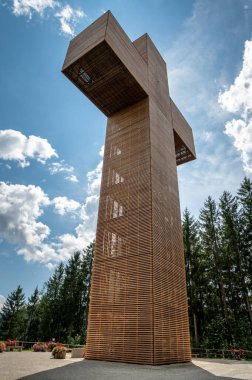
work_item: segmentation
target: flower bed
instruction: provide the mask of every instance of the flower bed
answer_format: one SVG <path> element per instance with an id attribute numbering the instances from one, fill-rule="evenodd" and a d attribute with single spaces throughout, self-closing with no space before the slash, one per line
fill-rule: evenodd
<path id="1" fill-rule="evenodd" d="M 57 343 L 55 342 L 48 342 L 47 345 L 48 352 L 49 350 L 51 353 L 56 346 L 60 346 L 61 345 L 58 341 Z"/>
<path id="2" fill-rule="evenodd" d="M 1 353 L 6 350 L 6 344 L 4 342 L 0 341 L 0 353 Z"/>
<path id="3" fill-rule="evenodd" d="M 66 347 L 62 345 L 57 345 L 59 346 L 54 347 L 52 351 L 52 354 L 55 359 L 65 359 L 66 355 L 67 348 Z"/>
<path id="4" fill-rule="evenodd" d="M 16 341 L 15 340 L 11 340 L 9 337 L 6 341 L 6 345 L 10 347 L 15 347 L 16 345 Z"/>
<path id="5" fill-rule="evenodd" d="M 47 345 L 44 343 L 39 342 L 35 344 L 34 343 L 33 348 L 34 352 L 46 352 L 47 350 Z"/>

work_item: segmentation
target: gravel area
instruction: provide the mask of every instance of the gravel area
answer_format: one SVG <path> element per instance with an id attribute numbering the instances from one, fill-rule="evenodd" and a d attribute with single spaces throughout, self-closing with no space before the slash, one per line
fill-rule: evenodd
<path id="1" fill-rule="evenodd" d="M 193 360 L 193 363 L 160 366 L 152 366 L 105 362 L 79 359 L 71 359 L 68 353 L 66 360 L 60 360 L 52 359 L 50 353 L 16 352 L 0 353 L 0 380 L 14 380 L 18 379 L 37 380 L 139 380 L 214 380 L 221 379 L 226 380 L 231 379 L 252 380 L 252 362 L 205 359 Z"/>

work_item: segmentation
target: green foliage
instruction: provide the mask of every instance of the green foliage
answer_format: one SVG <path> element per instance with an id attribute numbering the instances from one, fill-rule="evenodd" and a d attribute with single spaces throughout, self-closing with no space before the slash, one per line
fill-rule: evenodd
<path id="1" fill-rule="evenodd" d="M 252 314 L 251 309 L 252 297 L 252 180 L 244 178 L 236 197 L 225 191 L 217 202 L 209 196 L 200 211 L 199 220 L 195 219 L 186 208 L 183 218 L 183 230 L 191 338 L 193 347 L 217 348 L 242 347 L 246 349 L 252 349 Z M 65 264 L 60 264 L 46 283 L 41 294 L 37 287 L 26 304 L 22 288 L 20 286 L 8 296 L 0 314 L 0 338 L 24 339 L 35 341 L 49 341 L 54 338 L 56 342 L 66 342 L 72 345 L 85 344 L 88 317 L 90 288 L 91 284 L 94 243 L 91 243 L 84 251 L 75 253 Z"/>
<path id="2" fill-rule="evenodd" d="M 38 325 L 39 327 L 41 321 L 40 310 L 40 300 L 38 287 L 36 287 L 33 294 L 32 294 L 30 298 L 28 298 L 27 311 L 27 318 L 28 316 L 27 322 L 25 338 L 28 341 L 37 341 L 38 339 Z"/>
<path id="3" fill-rule="evenodd" d="M 77 252 L 70 258 L 66 264 L 60 263 L 50 278 L 44 285 L 44 288 L 40 295 L 37 286 L 25 305 L 25 297 L 20 286 L 8 296 L 1 313 L 0 332 L 0 337 L 5 338 L 10 338 L 18 340 L 23 339 L 30 341 L 49 341 L 54 338 L 56 342 L 70 342 L 74 345 L 83 344 L 86 338 L 86 334 L 88 311 L 90 288 L 91 284 L 92 266 L 94 247 L 94 243 L 92 243 L 82 252 Z"/>
<path id="4" fill-rule="evenodd" d="M 24 333 L 27 320 L 27 314 L 25 304 L 25 296 L 22 288 L 18 285 L 17 289 L 12 292 L 7 298 L 3 306 L 1 313 L 1 322 L 0 329 L 2 338 L 5 339 L 11 338 L 12 339 L 19 340 L 24 339 Z"/>
<path id="5" fill-rule="evenodd" d="M 68 336 L 67 339 L 67 344 L 71 346 L 77 346 L 81 344 L 81 336 L 77 334 L 75 337 Z"/>
<path id="6" fill-rule="evenodd" d="M 252 182 L 246 177 L 239 188 L 237 197 L 233 197 L 229 192 L 224 191 L 218 203 L 209 196 L 200 212 L 198 223 L 191 215 L 188 210 L 184 211 L 183 228 L 189 309 L 190 327 L 193 347 L 201 346 L 208 348 L 226 348 L 233 346 L 251 349 L 252 315 L 251 311 L 252 289 Z"/>

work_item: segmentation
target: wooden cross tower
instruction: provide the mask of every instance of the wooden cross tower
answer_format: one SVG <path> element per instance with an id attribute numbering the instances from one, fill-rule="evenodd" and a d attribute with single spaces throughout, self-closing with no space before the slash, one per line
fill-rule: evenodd
<path id="1" fill-rule="evenodd" d="M 166 65 L 149 36 L 145 34 L 132 43 L 109 10 L 70 42 L 62 71 L 108 118 L 100 197 L 92 278 L 86 349 L 86 358 L 91 359 L 150 364 L 160 364 L 191 361 L 185 270 L 176 166 L 195 159 L 195 153 L 192 130 L 172 100 L 169 95 Z"/>

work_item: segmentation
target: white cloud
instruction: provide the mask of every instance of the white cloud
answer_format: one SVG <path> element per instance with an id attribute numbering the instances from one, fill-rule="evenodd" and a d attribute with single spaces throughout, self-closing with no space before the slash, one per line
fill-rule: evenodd
<path id="1" fill-rule="evenodd" d="M 46 12 L 53 17 L 60 21 L 60 30 L 63 34 L 73 36 L 75 35 L 75 27 L 84 16 L 86 16 L 82 9 L 76 9 L 72 8 L 69 4 L 63 6 L 59 1 L 51 0 L 12 0 L 12 11 L 15 16 L 26 16 L 30 21 L 35 13 L 42 18 Z"/>
<path id="2" fill-rule="evenodd" d="M 41 248 L 45 239 L 50 235 L 50 227 L 37 220 L 43 213 L 43 207 L 49 205 L 50 203 L 49 199 L 40 187 L 30 185 L 28 186 L 7 184 L 1 181 L 0 186 L 0 236 L 5 239 L 10 243 L 18 246 L 18 253 L 24 255 L 26 260 L 29 261 L 32 259 L 31 253 L 37 252 L 37 256 L 40 256 Z"/>
<path id="3" fill-rule="evenodd" d="M 78 202 L 64 196 L 60 197 L 56 197 L 51 200 L 49 198 L 40 187 L 32 185 L 27 186 L 16 184 L 16 185 L 0 182 L 0 240 L 3 239 L 16 246 L 17 253 L 23 256 L 26 261 L 36 261 L 45 264 L 49 269 L 53 269 L 56 263 L 68 259 L 77 250 L 81 250 L 89 244 L 95 237 L 98 206 L 102 166 L 102 161 L 100 161 L 95 169 L 87 173 L 87 195 L 82 205 Z M 44 207 L 54 206 L 55 212 L 63 216 L 68 213 L 78 215 L 81 221 L 75 229 L 75 234 L 68 233 L 52 238 L 50 235 L 50 228 L 39 220 L 44 211 Z M 103 150 L 101 150 L 99 155 L 103 156 Z"/>
<path id="4" fill-rule="evenodd" d="M 52 204 L 58 214 L 63 215 L 76 212 L 81 206 L 79 203 L 66 197 L 56 197 L 51 201 L 40 187 L 32 185 L 27 186 L 16 184 L 16 185 L 0 182 L 0 238 L 16 246 L 18 254 L 24 256 L 25 261 L 37 261 L 45 264 L 51 268 L 56 263 L 70 257 L 72 251 L 62 250 L 56 248 L 61 248 L 61 239 L 59 240 L 60 244 L 49 242 L 50 234 L 50 228 L 39 220 L 44 211 L 44 208 Z"/>
<path id="5" fill-rule="evenodd" d="M 201 139 L 205 142 L 212 142 L 214 140 L 214 136 L 215 137 L 213 132 L 211 131 L 203 131 L 203 133 L 201 135 Z"/>
<path id="6" fill-rule="evenodd" d="M 58 249 L 64 257 L 70 252 L 74 252 L 75 250 L 82 249 L 90 243 L 95 238 L 96 228 L 98 209 L 101 178 L 102 171 L 103 161 L 101 160 L 95 169 L 87 173 L 88 186 L 87 189 L 87 195 L 83 204 L 81 207 L 80 214 L 81 222 L 75 229 L 75 235 L 71 234 L 64 234 L 59 237 L 60 242 L 57 246 Z M 99 153 L 100 156 L 103 157 L 104 151 L 104 147 L 102 147 Z"/>
<path id="7" fill-rule="evenodd" d="M 245 43 L 245 47 L 243 59 L 243 65 L 241 70 L 239 74 L 235 79 L 233 84 L 225 91 L 219 95 L 219 102 L 222 108 L 230 112 L 235 113 L 239 113 L 245 120 L 252 111 L 252 40 L 248 41 L 248 39 Z"/>
<path id="8" fill-rule="evenodd" d="M 47 264 L 46 263 L 46 267 L 50 270 L 52 270 L 56 268 L 57 264 L 54 264 L 50 262 Z"/>
<path id="9" fill-rule="evenodd" d="M 245 42 L 245 47 L 243 59 L 243 65 L 239 74 L 235 79 L 233 84 L 227 89 L 219 95 L 218 101 L 222 108 L 232 113 L 239 115 L 240 119 L 233 119 L 225 124 L 225 134 L 233 138 L 234 142 L 234 147 L 240 152 L 244 171 L 248 174 L 252 174 L 252 40 Z"/>
<path id="10" fill-rule="evenodd" d="M 66 176 L 65 179 L 71 181 L 69 182 L 74 182 L 75 183 L 79 182 L 76 176 L 76 175 L 71 174 L 70 176 Z"/>
<path id="11" fill-rule="evenodd" d="M 66 164 L 64 160 L 59 161 L 61 162 L 56 162 L 52 163 L 49 167 L 49 171 L 51 175 L 60 174 L 58 173 L 63 173 L 67 174 L 64 178 L 72 182 L 78 182 L 78 178 L 73 174 L 74 170 L 75 170 L 73 166 Z"/>
<path id="12" fill-rule="evenodd" d="M 103 165 L 103 161 L 100 161 L 95 169 L 87 173 L 88 185 L 88 190 L 89 194 L 93 196 L 95 194 L 99 195 L 99 191 L 101 180 L 102 169 Z"/>
<path id="13" fill-rule="evenodd" d="M 242 1 L 236 2 L 225 0 L 214 2 L 210 0 L 195 0 L 192 11 L 192 15 L 185 20 L 176 36 L 172 40 L 168 34 L 166 38 L 170 47 L 164 55 L 168 69 L 168 82 L 171 96 L 191 126 L 194 136 L 197 160 L 178 167 L 180 197 L 182 211 L 187 206 L 196 216 L 208 195 L 218 198 L 225 189 L 235 193 L 243 176 L 242 165 L 236 152 L 230 145 L 230 141 L 223 134 L 223 126 L 230 115 L 218 105 L 218 93 L 239 63 L 236 51 L 239 51 L 241 35 L 251 35 L 251 30 L 246 25 L 246 19 L 242 20 L 243 6 Z M 223 12 L 223 9 L 229 9 L 232 2 L 232 12 Z M 241 17 L 234 19 L 232 15 L 240 13 Z M 232 25 L 231 33 L 228 25 Z M 230 171 L 230 161 L 233 165 Z"/>
<path id="14" fill-rule="evenodd" d="M 10 129 L 8 130 L 0 130 L 0 159 L 7 160 L 13 160 L 18 161 L 19 165 L 24 168 L 24 167 L 29 166 L 29 159 L 34 159 L 44 164 L 47 160 L 54 156 L 58 157 L 57 153 L 46 139 L 36 136 L 30 135 L 32 136 L 27 137 L 20 132 L 15 130 Z"/>
<path id="15" fill-rule="evenodd" d="M 237 150 L 241 152 L 241 158 L 243 163 L 243 167 L 244 171 L 248 174 L 252 174 L 252 117 L 248 123 L 241 119 L 238 120 L 234 119 L 226 123 L 225 128 L 225 133 L 234 139 L 234 145 Z"/>
<path id="16" fill-rule="evenodd" d="M 6 299 L 5 298 L 4 296 L 0 294 L 0 313 L 1 311 Z"/>
<path id="17" fill-rule="evenodd" d="M 103 159 L 104 156 L 104 152 L 105 146 L 103 145 L 100 149 L 99 154 Z"/>
<path id="18" fill-rule="evenodd" d="M 79 20 L 85 16 L 85 13 L 80 9 L 73 9 L 68 3 L 67 5 L 60 9 L 54 16 L 59 18 L 61 27 L 61 31 L 65 34 L 72 36 L 74 36 L 75 32 L 74 31 L 75 26 L 78 24 Z"/>
<path id="19" fill-rule="evenodd" d="M 58 4 L 59 3 L 53 0 L 13 0 L 13 4 L 12 8 L 14 15 L 19 16 L 26 16 L 30 19 L 31 19 L 34 12 L 38 14 L 42 17 L 43 17 L 45 10 L 55 8 Z"/>
<path id="20" fill-rule="evenodd" d="M 61 214 L 59 215 L 64 215 L 67 213 L 73 213 L 81 207 L 81 204 L 78 202 L 68 198 L 64 196 L 60 197 L 55 197 L 52 201 L 51 203 L 54 205 L 56 213 Z"/>
<path id="21" fill-rule="evenodd" d="M 63 172 L 68 173 L 72 173 L 74 171 L 74 167 L 69 165 L 64 162 L 64 160 L 59 161 L 61 162 L 56 162 L 51 164 L 49 167 L 49 171 L 51 175 L 57 174 Z"/>
<path id="22" fill-rule="evenodd" d="M 19 131 L 10 129 L 8 130 L 0 130 L 0 159 L 17 161 L 20 167 L 24 168 L 30 165 L 30 160 L 33 159 L 43 164 L 45 164 L 47 160 L 53 157 L 59 157 L 55 150 L 50 144 L 47 139 L 32 135 L 27 137 Z M 51 175 L 62 173 L 66 174 L 65 179 L 71 182 L 78 182 L 78 178 L 74 173 L 74 167 L 70 165 L 66 164 L 64 160 L 59 161 L 61 162 L 55 162 L 49 165 L 49 171 Z M 11 166 L 7 164 L 6 167 L 11 170 Z"/>

